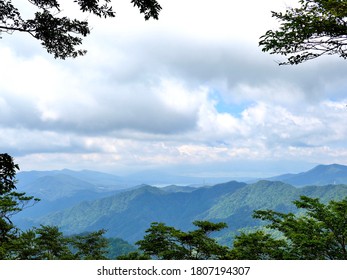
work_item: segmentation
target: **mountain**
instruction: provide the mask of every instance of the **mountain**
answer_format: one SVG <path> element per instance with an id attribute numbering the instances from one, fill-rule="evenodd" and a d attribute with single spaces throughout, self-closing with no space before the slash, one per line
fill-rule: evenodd
<path id="1" fill-rule="evenodd" d="M 331 184 L 347 184 L 347 166 L 336 164 L 329 165 L 319 165 L 308 171 L 297 174 L 285 174 L 278 176 L 270 178 L 267 180 L 276 181 L 281 181 L 299 187 L 310 185 L 317 185 L 319 186 Z"/>
<path id="2" fill-rule="evenodd" d="M 44 218 L 39 220 L 39 223 L 58 225 L 63 231 L 69 234 L 103 228 L 108 230 L 107 235 L 120 237 L 128 241 L 134 242 L 143 236 L 144 232 L 152 222 L 157 221 L 162 222 L 185 229 L 189 228 L 197 216 L 211 208 L 224 195 L 232 193 L 245 186 L 246 184 L 233 181 L 225 184 L 220 184 L 210 187 L 200 188 L 192 192 L 168 192 L 159 188 L 146 185 L 140 188 L 114 195 L 110 197 L 82 203 L 64 211 L 51 214 Z"/>
<path id="3" fill-rule="evenodd" d="M 302 195 L 319 198 L 325 203 L 331 200 L 339 200 L 347 196 L 347 185 L 308 186 L 301 188 L 297 188 L 289 184 L 277 181 L 276 182 L 263 180 L 256 183 L 247 185 L 243 188 L 234 193 L 227 194 L 208 210 L 201 218 L 209 220 L 219 220 L 227 222 L 230 228 L 236 229 L 256 224 L 254 220 L 251 216 L 254 210 L 266 209 L 270 209 L 281 212 L 295 212 L 296 209 L 292 202 L 298 199 Z"/>
<path id="4" fill-rule="evenodd" d="M 161 189 L 168 192 L 191 192 L 197 189 L 197 187 L 189 186 L 182 186 L 172 185 L 168 185 L 170 186 L 162 187 Z"/>
<path id="5" fill-rule="evenodd" d="M 205 180 L 199 178 L 171 175 L 169 173 L 149 171 L 129 175 L 121 177 L 106 173 L 87 170 L 75 171 L 67 169 L 62 170 L 42 171 L 29 171 L 19 172 L 16 177 L 17 181 L 17 190 L 41 199 L 40 203 L 21 212 L 14 217 L 16 224 L 22 228 L 30 227 L 34 219 L 52 212 L 59 211 L 73 206 L 84 201 L 89 201 L 108 196 L 129 189 L 135 189 L 139 187 L 139 184 L 146 183 L 153 183 L 164 184 L 168 182 L 184 182 L 201 185 Z M 162 189 L 168 192 L 191 192 L 197 188 L 188 186 L 174 186 L 172 185 Z M 215 180 L 210 178 L 209 182 Z M 214 181 L 223 180 L 219 178 Z"/>
<path id="6" fill-rule="evenodd" d="M 153 221 L 163 222 L 184 230 L 191 230 L 193 220 L 206 220 L 226 222 L 229 227 L 228 232 L 259 225 L 259 221 L 252 219 L 253 211 L 259 209 L 272 209 L 278 211 L 297 211 L 291 202 L 303 195 L 318 197 L 326 202 L 332 199 L 338 200 L 347 196 L 347 166 L 334 164 L 332 165 L 320 165 L 308 171 L 297 174 L 286 174 L 252 183 L 242 183 L 234 181 L 207 186 L 177 185 L 170 185 L 160 188 L 146 184 L 138 185 L 129 185 L 130 178 L 116 176 L 109 174 L 87 170 L 79 171 L 68 170 L 20 172 L 17 177 L 18 181 L 18 190 L 42 199 L 39 203 L 32 207 L 26 209 L 13 217 L 14 223 L 24 229 L 34 225 L 45 224 L 58 225 L 65 233 L 72 234 L 106 228 L 108 237 L 119 237 L 131 242 L 141 239 L 145 231 Z M 168 178 L 176 181 L 180 176 Z M 223 231 L 219 235 L 226 236 L 227 232 Z M 140 181 L 137 177 L 132 182 Z M 188 179 L 181 176 L 180 180 Z M 225 236 L 223 241 L 228 242 Z"/>
<path id="7" fill-rule="evenodd" d="M 263 180 L 253 184 L 240 183 L 235 181 L 197 189 L 190 192 L 169 192 L 153 186 L 145 185 L 139 188 L 92 201 L 84 202 L 66 210 L 53 213 L 37 221 L 39 223 L 57 225 L 66 233 L 70 234 L 79 232 L 96 230 L 103 228 L 107 230 L 107 235 L 111 237 L 118 237 L 133 243 L 142 238 L 146 230 L 152 222 L 163 222 L 171 226 L 184 230 L 192 229 L 192 221 L 197 220 L 208 220 L 218 222 L 224 222 L 228 223 L 228 229 L 220 233 L 220 237 L 241 228 L 247 228 L 260 225 L 260 221 L 251 218 L 253 211 L 259 209 L 271 209 L 282 212 L 297 211 L 291 202 L 303 195 L 318 197 L 324 202 L 334 199 L 338 200 L 347 196 L 347 185 L 310 186 L 298 188 L 286 183 Z"/>
<path id="8" fill-rule="evenodd" d="M 44 171 L 29 171 L 19 172 L 16 177 L 18 181 L 17 185 L 19 189 L 22 189 L 26 191 L 31 191 L 36 189 L 35 185 L 37 180 L 44 177 L 57 178 L 64 176 L 85 182 L 93 185 L 96 187 L 107 189 L 109 190 L 114 189 L 123 189 L 127 187 L 126 182 L 125 184 L 121 177 L 106 173 L 87 170 L 75 171 L 67 169 L 62 170 Z M 33 185 L 33 188 L 29 188 Z"/>
<path id="9" fill-rule="evenodd" d="M 77 193 L 82 194 L 80 193 L 84 191 L 91 192 L 98 192 L 98 188 L 94 185 L 85 181 L 75 178 L 69 175 L 61 174 L 56 175 L 52 175 L 48 176 L 40 177 L 28 184 L 23 187 L 23 190 L 41 199 L 45 200 L 52 201 L 62 198 L 72 197 Z"/>
<path id="10" fill-rule="evenodd" d="M 17 191 L 24 192 L 42 200 L 33 207 L 30 207 L 19 213 L 14 218 L 16 224 L 23 228 L 30 227 L 33 219 L 42 216 L 54 211 L 58 211 L 70 207 L 83 201 L 93 200 L 111 195 L 121 191 L 126 187 L 122 182 L 121 178 L 116 176 L 104 173 L 86 170 L 80 171 L 65 170 L 19 172 L 17 175 Z"/>
<path id="11" fill-rule="evenodd" d="M 178 185 L 201 186 L 208 185 L 212 185 L 229 181 L 236 179 L 232 177 L 219 177 L 207 176 L 203 177 L 199 176 L 184 176 L 180 174 L 177 174 L 177 171 L 152 170 L 146 170 L 138 172 L 122 177 L 124 181 L 128 182 L 129 185 L 133 185 L 148 184 L 156 186 Z"/>

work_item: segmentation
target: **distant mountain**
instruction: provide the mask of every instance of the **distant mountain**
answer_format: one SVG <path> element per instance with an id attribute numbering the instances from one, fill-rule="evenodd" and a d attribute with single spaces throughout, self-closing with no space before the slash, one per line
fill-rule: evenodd
<path id="1" fill-rule="evenodd" d="M 167 172 L 160 170 L 146 170 L 144 171 L 138 172 L 122 177 L 124 181 L 128 182 L 129 185 L 133 185 L 148 184 L 155 186 L 177 185 L 202 186 L 208 185 L 212 185 L 229 181 L 234 180 L 234 178 L 230 177 L 218 177 L 208 176 L 204 177 L 192 176 L 185 176 L 175 173 Z"/>
<path id="2" fill-rule="evenodd" d="M 170 186 L 163 187 L 160 189 L 168 192 L 191 192 L 197 190 L 197 187 L 187 186 L 182 186 L 172 185 L 168 185 Z"/>
<path id="3" fill-rule="evenodd" d="M 44 200 L 53 201 L 62 198 L 73 197 L 76 193 L 80 193 L 84 191 L 95 192 L 99 191 L 96 186 L 83 180 L 77 179 L 69 175 L 61 174 L 55 175 L 40 177 L 28 184 L 23 187 L 23 190 L 39 198 Z"/>
<path id="4" fill-rule="evenodd" d="M 336 164 L 329 165 L 319 165 L 308 171 L 297 174 L 286 174 L 270 178 L 267 180 L 276 181 L 280 181 L 300 187 L 304 186 L 313 185 L 317 185 L 319 186 L 331 184 L 347 184 L 347 166 Z"/>
<path id="5" fill-rule="evenodd" d="M 281 182 L 275 182 L 262 180 L 254 184 L 239 183 L 234 181 L 209 187 L 199 188 L 191 192 L 168 192 L 162 189 L 146 185 L 134 190 L 124 192 L 108 197 L 87 202 L 83 202 L 69 209 L 51 214 L 36 221 L 39 223 L 57 225 L 65 232 L 71 234 L 86 231 L 91 231 L 103 228 L 107 230 L 107 235 L 111 237 L 119 237 L 133 243 L 142 238 L 146 229 L 150 226 L 151 222 L 162 222 L 186 231 L 192 228 L 192 220 L 208 220 L 218 222 L 226 222 L 229 227 L 226 231 L 221 232 L 220 236 L 228 235 L 228 232 L 259 225 L 261 222 L 252 218 L 253 211 L 259 209 L 271 209 L 283 212 L 296 211 L 291 201 L 298 199 L 300 195 L 304 195 L 321 198 L 324 203 L 332 199 L 338 200 L 347 196 L 347 185 L 311 186 L 300 188 Z M 229 241 L 224 238 L 225 243 Z"/>
<path id="6" fill-rule="evenodd" d="M 33 207 L 28 208 L 15 216 L 14 220 L 20 227 L 25 228 L 31 225 L 32 220 L 44 215 L 71 207 L 83 201 L 89 201 L 108 196 L 129 189 L 138 189 L 143 184 L 153 183 L 164 184 L 170 182 L 200 184 L 205 181 L 200 178 L 188 177 L 171 175 L 168 173 L 149 171 L 143 172 L 121 177 L 106 173 L 87 170 L 75 171 L 67 169 L 62 170 L 42 171 L 26 171 L 17 173 L 17 190 L 41 199 L 41 201 Z M 196 189 L 190 186 L 175 186 L 171 185 L 162 190 L 169 192 L 189 192 Z M 220 178 L 215 181 L 222 180 Z"/>
<path id="7" fill-rule="evenodd" d="M 168 192 L 156 187 L 148 186 L 114 195 L 110 197 L 82 203 L 64 211 L 51 214 L 43 219 L 39 219 L 39 223 L 58 225 L 63 231 L 69 234 L 103 228 L 108 229 L 107 236 L 115 236 L 133 242 L 143 236 L 145 230 L 149 227 L 150 223 L 155 221 L 164 222 L 184 229 L 191 227 L 191 223 L 200 215 L 209 209 L 220 200 L 223 195 L 233 193 L 247 184 L 233 181 L 228 183 L 216 185 L 212 187 L 200 188 L 192 192 Z"/>
<path id="8" fill-rule="evenodd" d="M 41 199 L 41 201 L 34 206 L 26 209 L 15 216 L 14 220 L 16 224 L 23 228 L 31 225 L 33 219 L 47 214 L 54 211 L 58 211 L 70 207 L 83 201 L 93 200 L 111 195 L 121 191 L 126 187 L 122 182 L 120 177 L 104 173 L 86 170 L 80 171 L 65 170 L 45 171 L 39 171 L 19 172 L 17 175 L 17 190 Z"/>
<path id="9" fill-rule="evenodd" d="M 44 177 L 57 178 L 60 176 L 67 176 L 71 178 L 77 179 L 85 182 L 91 184 L 100 189 L 106 189 L 110 190 L 119 189 L 123 189 L 127 187 L 126 182 L 125 184 L 121 177 L 106 173 L 87 170 L 75 171 L 67 169 L 62 170 L 42 171 L 29 171 L 19 172 L 16 177 L 18 181 L 17 187 L 26 190 L 32 185 L 34 186 L 31 190 L 35 189 L 35 186 L 37 180 Z"/>

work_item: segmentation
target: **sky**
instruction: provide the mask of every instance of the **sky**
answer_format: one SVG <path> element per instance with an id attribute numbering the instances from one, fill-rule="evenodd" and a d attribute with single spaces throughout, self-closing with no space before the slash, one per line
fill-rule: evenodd
<path id="1" fill-rule="evenodd" d="M 11 154 L 22 170 L 87 169 L 123 174 L 146 170 L 164 169 L 183 175 L 206 176 L 265 176 L 283 173 L 304 171 L 318 164 L 347 164 L 347 61 L 337 57 L 324 57 L 296 66 L 279 66 L 277 61 L 284 61 L 283 57 L 263 53 L 258 45 L 259 37 L 279 24 L 271 17 L 271 11 L 284 11 L 286 7 L 296 5 L 296 0 L 246 0 L 242 1 L 218 0 L 211 1 L 199 0 L 158 0 L 162 7 L 159 20 L 145 21 L 137 9 L 125 1 L 112 1 L 117 14 L 114 19 L 100 19 L 93 16 L 77 14 L 73 6 L 65 6 L 63 12 L 89 21 L 93 32 L 84 40 L 83 47 L 89 51 L 86 56 L 74 59 L 56 60 L 43 49 L 38 41 L 25 34 L 2 34 L 0 41 L 0 151 Z M 25 13 L 30 14 L 30 3 L 17 0 L 12 2 L 22 6 Z"/>

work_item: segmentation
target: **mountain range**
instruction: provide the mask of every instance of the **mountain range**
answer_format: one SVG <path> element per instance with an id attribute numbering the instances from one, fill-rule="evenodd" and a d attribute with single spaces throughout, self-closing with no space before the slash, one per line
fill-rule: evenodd
<path id="1" fill-rule="evenodd" d="M 83 201 L 109 196 L 123 190 L 125 186 L 121 184 L 120 179 L 116 176 L 104 173 L 89 171 L 73 171 L 65 169 L 60 171 L 41 171 L 19 172 L 16 177 L 17 181 L 17 190 L 26 193 L 42 200 L 33 207 L 30 207 L 19 213 L 14 217 L 14 221 L 22 228 L 30 227 L 31 223 L 28 219 L 33 219 L 48 213 L 65 209 Z"/>
<path id="2" fill-rule="evenodd" d="M 276 181 L 280 181 L 291 184 L 295 186 L 300 187 L 310 185 L 317 185 L 322 186 L 320 185 L 335 184 L 347 184 L 347 166 L 336 164 L 332 164 L 330 165 L 319 165 L 308 171 L 297 174 L 285 174 L 275 177 L 269 178 L 269 180 Z"/>
<path id="3" fill-rule="evenodd" d="M 69 209 L 51 214 L 41 219 L 39 223 L 58 225 L 62 231 L 70 234 L 87 231 L 92 231 L 102 228 L 107 229 L 107 236 L 116 236 L 131 242 L 139 240 L 152 222 L 163 222 L 169 225 L 185 230 L 191 229 L 193 220 L 207 220 L 227 223 L 230 231 L 235 231 L 239 229 L 259 225 L 259 221 L 253 220 L 252 215 L 253 211 L 259 209 L 271 209 L 283 212 L 296 211 L 291 201 L 298 199 L 300 195 L 306 195 L 312 197 L 318 197 L 325 202 L 333 199 L 338 200 L 347 196 L 347 185 L 307 186 L 309 187 L 298 188 L 282 182 L 260 181 L 254 184 L 247 184 L 233 181 L 224 184 L 220 184 L 212 187 L 203 187 L 191 192 L 167 192 L 159 188 L 150 186 L 143 186 L 137 189 L 108 197 L 81 203 Z"/>
<path id="4" fill-rule="evenodd" d="M 124 178 L 104 173 L 89 171 L 73 171 L 69 170 L 38 172 L 22 172 L 18 174 L 18 189 L 42 199 L 40 203 L 22 212 L 17 218 L 17 222 L 24 228 L 35 225 L 44 224 L 56 225 L 67 234 L 71 234 L 97 230 L 103 228 L 107 230 L 107 237 L 120 237 L 130 242 L 134 242 L 142 238 L 146 230 L 152 222 L 163 222 L 169 225 L 185 230 L 191 229 L 193 220 L 208 220 L 217 222 L 222 221 L 228 223 L 228 229 L 221 232 L 218 237 L 225 243 L 229 243 L 236 230 L 259 226 L 260 222 L 252 218 L 253 211 L 259 209 L 271 209 L 284 212 L 297 211 L 291 202 L 303 195 L 318 197 L 324 202 L 334 199 L 338 200 L 347 196 L 347 167 L 342 165 L 320 165 L 308 171 L 297 174 L 286 174 L 262 180 L 257 180 L 252 183 L 232 181 L 208 186 L 185 186 L 169 185 L 165 187 L 157 187 L 145 184 L 129 187 Z"/>

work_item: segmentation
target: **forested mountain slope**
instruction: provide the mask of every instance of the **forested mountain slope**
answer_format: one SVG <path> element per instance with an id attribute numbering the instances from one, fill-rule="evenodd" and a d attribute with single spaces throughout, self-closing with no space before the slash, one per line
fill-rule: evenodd
<path id="1" fill-rule="evenodd" d="M 76 233 L 86 231 L 91 231 L 103 228 L 107 230 L 107 236 L 119 237 L 131 242 L 135 242 L 141 238 L 151 222 L 163 222 L 169 225 L 185 230 L 191 229 L 193 220 L 225 221 L 229 227 L 229 232 L 241 228 L 259 225 L 259 221 L 252 219 L 253 210 L 264 209 L 271 209 L 283 212 L 296 211 L 291 201 L 298 199 L 301 194 L 312 197 L 318 197 L 324 202 L 332 199 L 339 200 L 347 195 L 347 185 L 308 186 L 301 188 L 296 188 L 291 185 L 282 182 L 262 181 L 252 184 L 241 183 L 234 181 L 209 187 L 199 188 L 191 192 L 169 192 L 162 189 L 146 185 L 134 190 L 128 191 L 108 197 L 87 202 L 83 202 L 69 209 L 51 214 L 36 222 L 58 225 L 65 233 Z"/>

